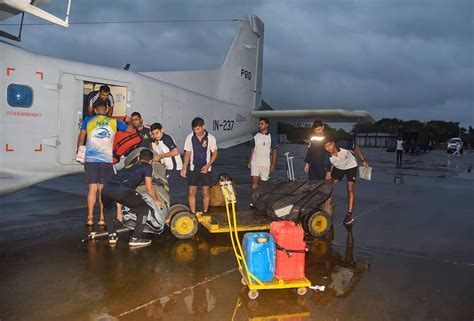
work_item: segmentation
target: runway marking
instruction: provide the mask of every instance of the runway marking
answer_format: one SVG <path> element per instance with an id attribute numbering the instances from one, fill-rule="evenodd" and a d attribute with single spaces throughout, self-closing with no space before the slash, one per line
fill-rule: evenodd
<path id="1" fill-rule="evenodd" d="M 183 293 L 184 292 L 205 284 L 232 273 L 238 270 L 236 269 L 238 268 L 233 268 L 209 278 L 206 278 L 202 281 L 190 286 L 181 289 L 162 297 L 154 299 L 137 307 L 124 312 L 118 315 L 118 317 L 122 317 L 137 311 L 161 300 L 169 298 L 174 295 L 178 295 Z"/>

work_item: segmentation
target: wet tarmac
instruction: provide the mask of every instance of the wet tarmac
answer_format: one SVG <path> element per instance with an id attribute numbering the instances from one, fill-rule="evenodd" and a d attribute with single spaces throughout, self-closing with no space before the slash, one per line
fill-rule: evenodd
<path id="1" fill-rule="evenodd" d="M 154 236 L 152 246 L 131 250 L 124 241 L 112 248 L 103 240 L 84 244 L 79 241 L 88 233 L 85 223 L 85 183 L 82 175 L 71 175 L 45 182 L 0 199 L 0 320 L 9 320 L 474 320 L 474 246 L 473 237 L 474 173 L 467 172 L 474 162 L 474 154 L 467 151 L 459 158 L 448 156 L 443 150 L 417 155 L 406 155 L 403 168 L 394 167 L 395 154 L 379 149 L 365 149 L 366 157 L 374 168 L 373 181 L 358 181 L 356 191 L 355 223 L 351 231 L 346 230 L 341 223 L 345 213 L 346 193 L 344 184 L 337 185 L 335 196 L 336 212 L 332 232 L 325 239 L 308 239 L 310 249 L 307 259 L 307 276 L 313 284 L 325 285 L 325 292 L 311 290 L 302 298 L 291 290 L 262 291 L 256 301 L 250 301 L 241 285 L 229 239 L 226 234 L 212 235 L 202 228 L 193 240 L 177 240 L 167 230 L 162 236 Z M 214 173 L 225 172 L 236 178 L 240 206 L 246 207 L 249 196 L 249 174 L 242 155 L 247 155 L 247 145 L 221 151 Z M 305 145 L 282 145 L 278 155 L 290 150 L 295 155 L 296 176 L 303 176 L 302 167 Z M 172 194 L 174 201 L 186 200 L 184 180 Z M 279 169 L 274 176 L 284 178 L 284 159 L 279 157 Z"/>

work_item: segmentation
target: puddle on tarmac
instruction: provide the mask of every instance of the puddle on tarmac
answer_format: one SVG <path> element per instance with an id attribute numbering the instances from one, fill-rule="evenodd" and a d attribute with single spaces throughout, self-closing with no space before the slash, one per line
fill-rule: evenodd
<path id="1" fill-rule="evenodd" d="M 345 233 L 345 244 L 333 245 L 334 229 L 324 239 L 307 239 L 309 250 L 306 261 L 306 275 L 313 285 L 325 286 L 325 291 L 309 290 L 305 296 L 299 296 L 293 289 L 260 291 L 257 300 L 249 300 L 248 289 L 241 285 L 231 244 L 227 235 L 211 235 L 207 233 L 201 233 L 191 240 L 178 240 L 169 234 L 148 248 L 129 250 L 125 243 L 111 250 L 105 242 L 92 242 L 85 245 L 88 263 L 92 273 L 99 277 L 101 290 L 96 292 L 105 300 L 103 309 L 96 310 L 91 317 L 96 320 L 113 320 L 112 316 L 124 320 L 309 320 L 313 310 L 319 306 L 327 306 L 332 300 L 348 297 L 355 291 L 359 283 L 370 269 L 370 264 L 354 257 L 354 243 L 352 231 L 341 229 L 339 233 Z"/>

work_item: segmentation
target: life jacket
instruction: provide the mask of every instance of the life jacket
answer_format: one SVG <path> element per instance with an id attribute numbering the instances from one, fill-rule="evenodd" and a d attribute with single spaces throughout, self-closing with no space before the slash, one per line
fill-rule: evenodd
<path id="1" fill-rule="evenodd" d="M 126 156 L 134 149 L 138 147 L 141 142 L 141 138 L 138 132 L 131 133 L 125 132 L 116 132 L 113 145 L 113 163 L 119 163 L 121 156 Z"/>

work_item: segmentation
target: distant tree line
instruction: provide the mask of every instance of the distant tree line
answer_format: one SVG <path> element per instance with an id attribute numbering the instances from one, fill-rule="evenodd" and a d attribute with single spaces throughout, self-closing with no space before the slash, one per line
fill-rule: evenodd
<path id="1" fill-rule="evenodd" d="M 459 126 L 459 122 L 453 122 L 434 120 L 426 122 L 422 122 L 415 120 L 404 121 L 396 118 L 384 118 L 373 123 L 355 124 L 352 130 L 352 134 L 355 135 L 359 133 L 374 132 L 383 132 L 392 134 L 403 138 L 412 137 L 415 132 L 418 142 L 425 142 L 430 140 L 436 143 L 441 143 L 445 142 L 451 138 L 460 136 L 464 143 L 466 144 L 474 145 L 474 130 L 470 125 L 468 129 Z"/>
<path id="2" fill-rule="evenodd" d="M 410 139 L 415 136 L 418 143 L 425 143 L 430 140 L 436 143 L 443 143 L 451 138 L 460 136 L 466 146 L 474 146 L 474 130 L 471 125 L 467 129 L 459 126 L 459 122 L 453 122 L 434 120 L 426 122 L 422 122 L 415 120 L 406 121 L 395 118 L 384 118 L 372 123 L 355 124 L 350 133 L 342 129 L 336 129 L 326 126 L 328 134 L 336 140 L 353 140 L 355 136 L 360 133 L 377 132 L 389 133 L 395 136 L 399 136 L 405 139 Z M 288 141 L 296 143 L 302 143 L 310 138 L 313 132 L 311 128 L 301 128 L 285 123 L 278 123 L 278 132 L 281 134 L 286 134 Z"/>

